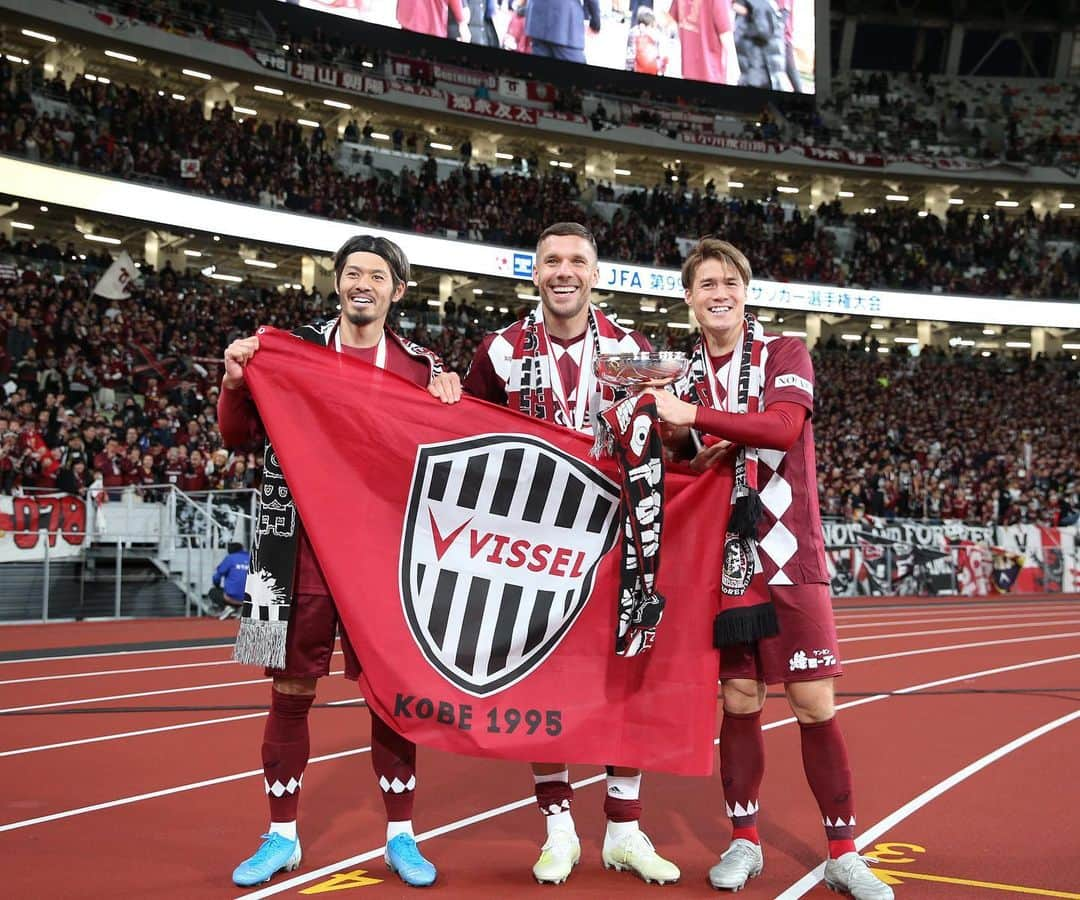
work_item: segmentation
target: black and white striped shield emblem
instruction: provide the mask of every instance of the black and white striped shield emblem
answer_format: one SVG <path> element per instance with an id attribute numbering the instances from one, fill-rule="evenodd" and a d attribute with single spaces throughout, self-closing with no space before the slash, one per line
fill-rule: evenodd
<path id="1" fill-rule="evenodd" d="M 488 696 L 520 680 L 542 662 L 560 642 L 587 603 L 599 560 L 613 546 L 618 526 L 619 488 L 600 472 L 542 440 L 520 435 L 486 435 L 418 447 L 401 550 L 401 591 L 405 615 L 414 638 L 431 665 L 456 687 L 475 696 Z"/>

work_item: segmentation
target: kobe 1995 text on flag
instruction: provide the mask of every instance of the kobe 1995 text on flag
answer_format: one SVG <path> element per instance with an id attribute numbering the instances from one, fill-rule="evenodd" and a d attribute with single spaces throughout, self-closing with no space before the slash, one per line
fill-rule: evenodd
<path id="1" fill-rule="evenodd" d="M 614 655 L 619 579 L 620 478 L 612 461 L 594 461 L 589 438 L 468 397 L 450 407 L 393 374 L 267 328 L 246 377 L 362 668 L 361 685 L 372 711 L 417 743 L 455 752 L 532 761 L 568 761 L 634 766 L 686 774 L 708 774 L 712 766 L 718 662 L 710 637 L 719 594 L 720 554 L 732 481 L 727 475 L 669 473 L 659 588 L 667 599 L 665 615 L 650 653 L 628 659 Z"/>

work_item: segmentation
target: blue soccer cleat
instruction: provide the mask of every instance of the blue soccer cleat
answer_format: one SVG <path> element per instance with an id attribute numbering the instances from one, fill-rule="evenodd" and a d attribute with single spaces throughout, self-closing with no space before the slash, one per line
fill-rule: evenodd
<path id="1" fill-rule="evenodd" d="M 293 840 L 276 833 L 262 835 L 263 843 L 255 854 L 240 864 L 233 872 L 233 880 L 236 885 L 243 887 L 249 887 L 269 881 L 280 870 L 291 871 L 299 867 L 302 855 L 299 837 Z"/>
<path id="2" fill-rule="evenodd" d="M 384 856 L 387 867 L 398 875 L 406 885 L 417 887 L 431 886 L 435 881 L 437 874 L 435 866 L 423 857 L 412 834 L 402 833 L 397 835 L 387 843 Z"/>

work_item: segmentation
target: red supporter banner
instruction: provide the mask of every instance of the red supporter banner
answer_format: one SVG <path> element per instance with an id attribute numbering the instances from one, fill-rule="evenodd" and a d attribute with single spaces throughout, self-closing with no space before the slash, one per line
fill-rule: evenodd
<path id="1" fill-rule="evenodd" d="M 536 125 L 539 119 L 540 111 L 534 108 L 506 103 L 501 101 L 460 94 L 450 94 L 447 98 L 447 108 L 451 110 L 524 125 Z"/>
<path id="2" fill-rule="evenodd" d="M 882 167 L 886 165 L 886 158 L 880 154 L 866 153 L 837 148 L 828 148 L 807 146 L 793 148 L 804 154 L 807 158 L 818 161 L 841 163 L 851 165 L 874 167 Z"/>
<path id="3" fill-rule="evenodd" d="M 589 120 L 584 115 L 576 113 L 568 113 L 557 111 L 546 111 L 542 113 L 542 117 L 553 119 L 559 121 L 569 122 L 577 124 L 588 124 Z"/>
<path id="4" fill-rule="evenodd" d="M 387 90 L 387 83 L 383 78 L 347 69 L 342 69 L 332 66 L 296 61 L 274 54 L 269 54 L 262 51 L 251 51 L 254 58 L 264 67 L 310 83 L 337 88 L 347 91 L 371 94 L 384 94 Z"/>
<path id="5" fill-rule="evenodd" d="M 443 100 L 448 96 L 447 92 L 439 88 L 430 87 L 423 85 L 419 85 L 408 82 L 390 81 L 390 88 L 394 90 L 415 95 L 420 96 Z"/>
<path id="6" fill-rule="evenodd" d="M 718 654 L 711 646 L 711 625 L 718 603 L 724 523 L 732 481 L 729 473 L 667 473 L 659 589 L 668 601 L 653 649 L 632 659 L 615 656 L 621 515 L 615 462 L 592 459 L 590 438 L 469 397 L 451 407 L 390 373 L 267 327 L 260 330 L 260 349 L 247 369 L 248 382 L 345 625 L 363 667 L 361 686 L 370 708 L 415 742 L 451 752 L 519 760 L 627 765 L 681 774 L 708 775 L 714 755 Z"/>
<path id="7" fill-rule="evenodd" d="M 723 149 L 759 153 L 766 153 L 779 148 L 764 141 L 738 138 L 727 135 L 701 132 L 683 132 L 680 137 L 683 142 Z"/>
<path id="8" fill-rule="evenodd" d="M 425 81 L 435 80 L 470 88 L 485 86 L 490 90 L 495 90 L 498 86 L 498 79 L 495 75 L 461 67 L 404 57 L 390 56 L 391 73 L 395 76 Z"/>
<path id="9" fill-rule="evenodd" d="M 79 497 L 63 494 L 51 496 L 40 495 L 21 497 L 0 496 L 0 562 L 27 562 L 44 560 L 47 549 L 50 560 L 76 557 L 88 542 L 88 514 L 86 502 Z"/>

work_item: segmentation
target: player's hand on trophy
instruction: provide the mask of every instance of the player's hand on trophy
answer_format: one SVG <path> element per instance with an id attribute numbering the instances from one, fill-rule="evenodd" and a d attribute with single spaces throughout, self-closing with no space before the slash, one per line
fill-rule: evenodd
<path id="1" fill-rule="evenodd" d="M 651 395 L 655 400 L 659 417 L 663 422 L 676 426 L 690 426 L 694 424 L 697 406 L 681 400 L 669 391 L 659 388 L 651 387 L 645 389 L 644 393 Z"/>
<path id="2" fill-rule="evenodd" d="M 429 394 L 447 404 L 458 403 L 462 395 L 460 378 L 457 373 L 445 372 L 434 377 L 429 384 L 428 388 Z"/>
<path id="3" fill-rule="evenodd" d="M 238 388 L 244 383 L 245 377 L 244 368 L 259 348 L 259 340 L 257 336 L 249 337 L 235 340 L 227 347 L 224 354 L 225 374 L 222 382 L 224 387 L 230 389 Z"/>

